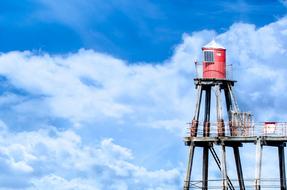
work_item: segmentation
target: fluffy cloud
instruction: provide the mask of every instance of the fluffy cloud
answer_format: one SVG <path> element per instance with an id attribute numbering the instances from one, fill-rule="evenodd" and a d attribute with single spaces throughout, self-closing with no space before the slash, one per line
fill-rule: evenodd
<path id="1" fill-rule="evenodd" d="M 182 164 L 186 159 L 186 151 L 180 141 L 185 129 L 184 125 L 192 118 L 194 103 L 194 93 L 193 78 L 196 72 L 192 61 L 201 59 L 201 47 L 213 38 L 225 46 L 228 53 L 228 62 L 233 64 L 234 77 L 239 81 L 236 91 L 242 110 L 252 111 L 258 120 L 285 120 L 287 115 L 285 108 L 287 95 L 283 93 L 287 90 L 285 79 L 287 72 L 285 60 L 287 43 L 285 39 L 287 34 L 287 19 L 283 18 L 259 29 L 250 24 L 238 23 L 231 26 L 229 30 L 221 34 L 208 30 L 183 35 L 183 42 L 176 47 L 172 57 L 161 63 L 129 63 L 111 56 L 90 50 L 81 50 L 75 54 L 59 55 L 38 54 L 31 52 L 11 52 L 0 55 L 1 94 L 0 101 L 0 116 L 2 120 L 0 136 L 1 184 L 2 188 L 52 189 L 179 189 L 182 183 L 184 173 Z"/>
<path id="2" fill-rule="evenodd" d="M 244 108 L 252 111 L 255 115 L 256 119 L 260 121 L 272 120 L 286 120 L 286 112 L 282 108 L 284 107 L 287 97 L 285 93 L 281 93 L 287 90 L 286 80 L 287 72 L 285 58 L 287 45 L 285 40 L 286 36 L 286 30 L 287 22 L 286 17 L 276 22 L 260 28 L 256 29 L 255 26 L 246 24 L 236 24 L 231 27 L 229 31 L 218 36 L 218 38 L 228 49 L 228 61 L 233 64 L 236 78 L 239 82 L 238 87 L 239 102 L 243 104 Z"/>
<path id="3" fill-rule="evenodd" d="M 51 189 L 81 189 L 85 190 L 92 189 L 125 189 L 130 188 L 137 189 L 137 186 L 148 189 L 174 189 L 179 182 L 179 178 L 180 174 L 178 169 L 150 171 L 131 162 L 133 158 L 131 150 L 121 146 L 114 144 L 112 139 L 104 139 L 97 145 L 89 146 L 82 143 L 81 137 L 71 130 L 59 131 L 52 127 L 48 130 L 41 129 L 36 131 L 26 132 L 12 133 L 3 125 L 0 134 L 1 138 L 0 147 L 1 152 L 0 156 L 2 173 L 0 176 L 1 181 L 0 185 L 3 188 Z"/>
<path id="4" fill-rule="evenodd" d="M 6 82 L 15 88 L 16 93 L 9 91 L 5 93 L 2 99 L 4 104 L 13 101 L 21 101 L 12 108 L 17 112 L 23 112 L 31 111 L 40 104 L 47 111 L 35 114 L 41 117 L 57 117 L 65 119 L 75 124 L 100 120 L 111 119 L 124 122 L 127 118 L 135 122 L 161 120 L 165 119 L 170 120 L 187 118 L 188 111 L 186 108 L 191 106 L 190 98 L 192 95 L 193 89 L 190 83 L 193 75 L 190 71 L 186 71 L 181 68 L 179 69 L 172 64 L 168 63 L 162 65 L 142 64 L 137 64 L 129 65 L 123 61 L 101 54 L 88 50 L 82 50 L 75 54 L 64 56 L 35 55 L 30 52 L 12 52 L 7 54 L 3 54 L 0 58 L 1 67 L 0 72 Z M 23 99 L 23 96 L 36 97 L 32 99 L 30 98 Z M 25 93 L 19 95 L 18 91 L 22 91 Z"/>

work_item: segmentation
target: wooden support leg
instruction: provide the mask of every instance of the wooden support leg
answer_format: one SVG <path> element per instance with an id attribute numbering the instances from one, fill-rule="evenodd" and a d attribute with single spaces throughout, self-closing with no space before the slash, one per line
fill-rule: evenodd
<path id="1" fill-rule="evenodd" d="M 197 93 L 196 106 L 194 116 L 192 121 L 191 132 L 191 137 L 195 137 L 197 136 L 198 126 L 198 122 L 200 113 L 200 109 L 202 94 L 202 86 L 198 86 Z"/>
<path id="2" fill-rule="evenodd" d="M 223 119 L 222 113 L 221 96 L 221 90 L 219 85 L 217 85 L 216 90 L 216 105 L 217 121 L 217 131 L 218 136 L 225 136 L 224 120 Z"/>
<path id="3" fill-rule="evenodd" d="M 221 145 L 222 151 L 222 159 L 221 163 L 222 179 L 222 186 L 223 188 L 221 189 L 226 190 L 228 189 L 228 182 L 227 173 L 226 158 L 226 152 L 225 145 L 223 144 Z"/>
<path id="4" fill-rule="evenodd" d="M 202 182 L 203 180 L 202 186 L 202 190 L 208 190 L 208 165 L 209 161 L 208 163 L 209 157 L 209 148 L 210 147 L 206 146 L 204 147 L 203 148 L 203 159 L 202 174 Z"/>
<path id="5" fill-rule="evenodd" d="M 232 122 L 232 118 L 231 111 L 232 107 L 230 94 L 228 88 L 227 88 L 225 89 L 224 89 L 226 104 L 227 114 L 228 112 L 229 127 L 230 134 L 232 137 L 233 133 L 232 126 L 231 120 Z"/>
<path id="6" fill-rule="evenodd" d="M 205 96 L 205 104 L 204 125 L 204 131 L 203 135 L 204 137 L 208 137 L 210 132 L 210 112 L 211 94 L 211 86 L 209 86 L 204 90 L 206 91 Z M 202 177 L 203 183 L 202 188 L 203 190 L 207 190 L 208 188 L 208 170 L 209 152 L 209 145 L 207 145 L 203 147 L 203 160 L 202 173 Z"/>
<path id="7" fill-rule="evenodd" d="M 191 131 L 191 135 L 192 137 L 196 137 L 197 135 L 198 126 L 198 122 L 199 118 L 201 101 L 202 95 L 202 86 L 200 85 L 197 90 L 197 98 L 195 112 L 194 117 L 192 123 Z M 191 143 L 189 150 L 189 156 L 187 168 L 186 177 L 184 183 L 184 190 L 189 190 L 190 188 L 190 183 L 192 167 L 194 154 L 195 147 L 193 143 Z"/>
<path id="8" fill-rule="evenodd" d="M 245 190 L 244 180 L 243 175 L 240 156 L 239 149 L 239 147 L 237 146 L 232 148 L 234 149 L 233 150 L 236 164 L 237 173 L 239 184 L 240 190 Z"/>
<path id="9" fill-rule="evenodd" d="M 261 138 L 257 138 L 256 145 L 256 165 L 255 182 L 255 188 L 256 190 L 260 190 L 262 188 L 260 187 L 261 173 L 262 157 L 262 150 L 263 146 L 262 148 Z"/>
<path id="10" fill-rule="evenodd" d="M 208 137 L 210 134 L 210 113 L 211 97 L 211 87 L 209 87 L 211 86 L 207 87 L 205 91 L 206 91 L 205 94 L 205 105 L 204 122 L 204 128 L 203 135 L 204 137 Z"/>
<path id="11" fill-rule="evenodd" d="M 185 177 L 184 188 L 182 189 L 186 190 L 189 190 L 190 188 L 190 184 L 191 174 L 193 161 L 195 146 L 194 147 L 193 142 L 190 146 L 189 152 L 189 156 L 187 168 L 186 179 Z"/>
<path id="12" fill-rule="evenodd" d="M 285 165 L 285 161 L 284 148 L 284 144 L 280 146 L 278 146 L 279 165 L 280 177 L 280 189 L 282 190 L 286 190 L 286 180 Z"/>

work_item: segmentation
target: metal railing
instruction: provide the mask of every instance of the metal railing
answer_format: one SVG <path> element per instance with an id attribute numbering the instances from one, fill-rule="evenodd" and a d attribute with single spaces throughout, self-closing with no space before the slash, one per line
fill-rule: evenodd
<path id="1" fill-rule="evenodd" d="M 220 122 L 208 123 L 207 125 L 202 122 L 196 123 L 198 130 L 194 131 L 194 123 L 188 123 L 189 127 L 188 128 L 188 134 L 191 136 L 203 136 L 205 127 L 208 126 L 209 135 L 207 135 L 211 137 L 224 136 L 233 136 L 244 137 L 265 136 L 271 136 L 282 137 L 287 136 L 287 122 L 262 122 L 252 123 L 248 122 L 242 123 L 224 122 Z"/>
<path id="2" fill-rule="evenodd" d="M 280 178 L 261 178 L 260 183 L 260 188 L 263 189 L 280 189 Z M 222 190 L 223 188 L 222 183 L 222 179 L 212 179 L 208 180 L 208 189 L 218 190 Z M 192 180 L 191 182 L 190 180 L 190 185 L 191 189 L 201 189 L 203 188 L 203 184 L 205 184 L 203 180 Z M 245 187 L 246 190 L 253 189 L 251 190 L 255 189 L 255 179 L 244 179 Z M 239 182 L 239 181 L 235 179 L 231 179 L 231 181 L 235 189 L 240 189 Z"/>
<path id="3" fill-rule="evenodd" d="M 196 78 L 203 78 L 203 64 L 196 63 L 195 65 L 196 73 Z M 227 66 L 226 64 L 226 79 L 231 80 L 233 80 L 233 73 L 232 64 L 228 64 Z"/>

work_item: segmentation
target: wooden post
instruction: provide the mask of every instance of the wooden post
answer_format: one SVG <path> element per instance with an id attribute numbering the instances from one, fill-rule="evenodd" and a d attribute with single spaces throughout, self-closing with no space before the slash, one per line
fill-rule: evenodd
<path id="1" fill-rule="evenodd" d="M 191 135 L 192 137 L 196 137 L 197 136 L 198 124 L 199 117 L 200 113 L 200 109 L 202 93 L 202 87 L 200 84 L 197 88 L 197 98 L 195 111 L 192 123 L 191 131 Z M 190 184 L 191 174 L 193 162 L 195 147 L 193 143 L 191 143 L 189 149 L 189 157 L 188 162 L 186 175 L 184 183 L 184 190 L 189 190 L 190 188 Z"/>
<path id="2" fill-rule="evenodd" d="M 257 138 L 256 143 L 256 160 L 255 177 L 255 188 L 256 190 L 260 190 L 262 188 L 260 187 L 261 173 L 262 157 L 262 150 L 263 146 L 262 148 L 261 138 L 259 138 L 261 137 Z"/>
<path id="3" fill-rule="evenodd" d="M 221 94 L 220 85 L 217 85 L 216 92 L 216 101 L 217 123 L 217 130 L 218 136 L 225 136 L 225 132 L 224 121 L 222 115 Z"/>
<path id="4" fill-rule="evenodd" d="M 197 136 L 198 126 L 198 122 L 200 113 L 200 109 L 202 94 L 202 87 L 203 86 L 199 85 L 197 91 L 197 97 L 195 111 L 194 116 L 192 121 L 191 132 L 190 130 L 191 134 L 190 133 L 191 137 L 195 137 Z"/>
<path id="5" fill-rule="evenodd" d="M 193 162 L 194 154 L 195 147 L 193 143 L 191 143 L 189 151 L 189 157 L 187 169 L 186 176 L 184 183 L 184 188 L 182 189 L 186 190 L 189 190 L 190 188 L 190 182 L 192 167 Z"/>
<path id="6" fill-rule="evenodd" d="M 205 105 L 204 124 L 204 132 L 203 136 L 205 137 L 209 137 L 210 129 L 210 112 L 211 94 L 211 86 L 207 86 L 205 90 L 206 91 L 205 96 Z M 203 147 L 203 158 L 202 173 L 202 177 L 203 185 L 202 189 L 205 190 L 209 189 L 208 188 L 208 173 L 209 155 L 209 145 L 207 145 Z"/>
<path id="7" fill-rule="evenodd" d="M 226 162 L 226 154 L 225 145 L 223 144 L 221 145 L 222 151 L 222 159 L 221 163 L 222 179 L 222 186 L 223 188 L 221 189 L 226 190 L 228 189 L 227 169 Z"/>
<path id="8" fill-rule="evenodd" d="M 285 165 L 285 161 L 284 148 L 285 144 L 281 144 L 283 145 L 278 146 L 278 150 L 279 162 L 280 180 L 280 189 L 282 190 L 286 190 L 286 178 Z"/>
<path id="9" fill-rule="evenodd" d="M 240 147 L 237 146 L 233 147 L 233 149 L 236 165 L 237 173 L 239 184 L 240 190 L 245 190 L 244 180 L 243 175 L 241 163 L 240 157 L 239 148 Z"/>

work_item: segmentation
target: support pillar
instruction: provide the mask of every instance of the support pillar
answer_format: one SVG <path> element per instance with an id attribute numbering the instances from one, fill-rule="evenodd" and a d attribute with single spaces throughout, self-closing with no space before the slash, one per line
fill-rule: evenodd
<path id="1" fill-rule="evenodd" d="M 204 129 L 203 136 L 205 137 L 209 137 L 210 129 L 210 113 L 211 95 L 211 86 L 207 86 L 205 90 L 205 105 L 204 124 Z M 209 154 L 209 145 L 207 145 L 203 147 L 203 157 L 202 174 L 202 178 L 203 184 L 202 188 L 203 190 L 207 190 L 208 188 L 208 172 Z"/>
<path id="2" fill-rule="evenodd" d="M 191 135 L 192 137 L 196 137 L 197 136 L 198 126 L 198 122 L 200 113 L 200 109 L 202 94 L 202 87 L 201 85 L 197 87 L 197 98 L 195 112 L 192 123 L 191 130 Z M 187 168 L 186 176 L 184 184 L 184 190 L 189 190 L 190 188 L 190 184 L 191 174 L 193 162 L 195 147 L 193 143 L 191 143 L 189 149 L 189 156 Z"/>
<path id="3" fill-rule="evenodd" d="M 208 173 L 209 157 L 209 148 L 210 147 L 207 146 L 203 147 L 203 160 L 202 175 L 202 190 L 208 190 Z"/>
<path id="4" fill-rule="evenodd" d="M 221 98 L 221 94 L 220 85 L 217 85 L 216 92 L 216 104 L 217 120 L 217 130 L 218 136 L 225 136 L 225 131 L 224 122 L 222 114 Z"/>
<path id="5" fill-rule="evenodd" d="M 232 122 L 232 117 L 231 110 L 233 109 L 232 106 L 232 104 L 235 109 L 236 105 L 234 102 L 235 105 L 233 105 L 232 97 L 231 86 L 227 86 L 224 90 L 226 101 L 226 106 L 229 120 L 229 124 L 230 134 L 231 136 L 235 135 L 234 132 Z M 236 147 L 233 147 L 234 156 L 236 165 L 237 173 L 239 184 L 240 190 L 245 190 L 245 186 L 244 181 L 242 167 L 240 158 L 239 147 L 235 146 Z M 236 101 L 235 99 L 234 101 Z"/>
<path id="6" fill-rule="evenodd" d="M 223 144 L 221 145 L 222 151 L 222 159 L 221 164 L 222 180 L 222 187 L 223 187 L 222 189 L 224 190 L 228 190 L 228 180 L 227 173 L 226 158 L 226 152 L 225 145 Z"/>
<path id="7" fill-rule="evenodd" d="M 279 162 L 280 180 L 280 189 L 282 190 L 286 190 L 286 180 L 285 165 L 285 161 L 284 148 L 285 144 L 281 144 L 283 145 L 278 146 L 278 150 Z"/>
<path id="8" fill-rule="evenodd" d="M 256 171 L 255 176 L 255 190 L 259 190 L 261 189 L 260 182 L 261 178 L 261 174 L 262 158 L 262 152 L 263 146 L 262 148 L 261 138 L 257 138 L 256 145 L 256 164 L 255 173 Z"/>
<path id="9" fill-rule="evenodd" d="M 184 188 L 183 189 L 185 190 L 189 190 L 190 188 L 190 181 L 192 168 L 194 153 L 195 147 L 193 143 L 191 143 L 189 151 L 189 158 L 188 163 L 186 176 L 184 184 Z"/>
<path id="10" fill-rule="evenodd" d="M 228 113 L 229 127 L 230 134 L 232 137 L 233 132 L 232 127 L 232 117 L 231 112 L 232 108 L 231 99 L 229 91 L 230 90 L 226 87 L 224 90 L 226 103 L 227 115 Z"/>
<path id="11" fill-rule="evenodd" d="M 203 135 L 204 137 L 208 137 L 210 132 L 210 112 L 211 96 L 211 86 L 207 86 L 205 90 L 205 105 L 204 122 L 204 128 Z"/>
<path id="12" fill-rule="evenodd" d="M 197 95 L 196 104 L 194 116 L 192 122 L 191 131 L 191 135 L 192 137 L 196 137 L 197 136 L 198 126 L 198 122 L 200 113 L 200 109 L 202 94 L 202 87 L 201 85 L 197 87 Z"/>
<path id="13" fill-rule="evenodd" d="M 234 147 L 233 148 L 233 149 L 236 165 L 238 179 L 240 190 L 245 190 L 244 180 L 243 175 L 241 161 L 240 157 L 239 148 L 238 146 Z"/>

